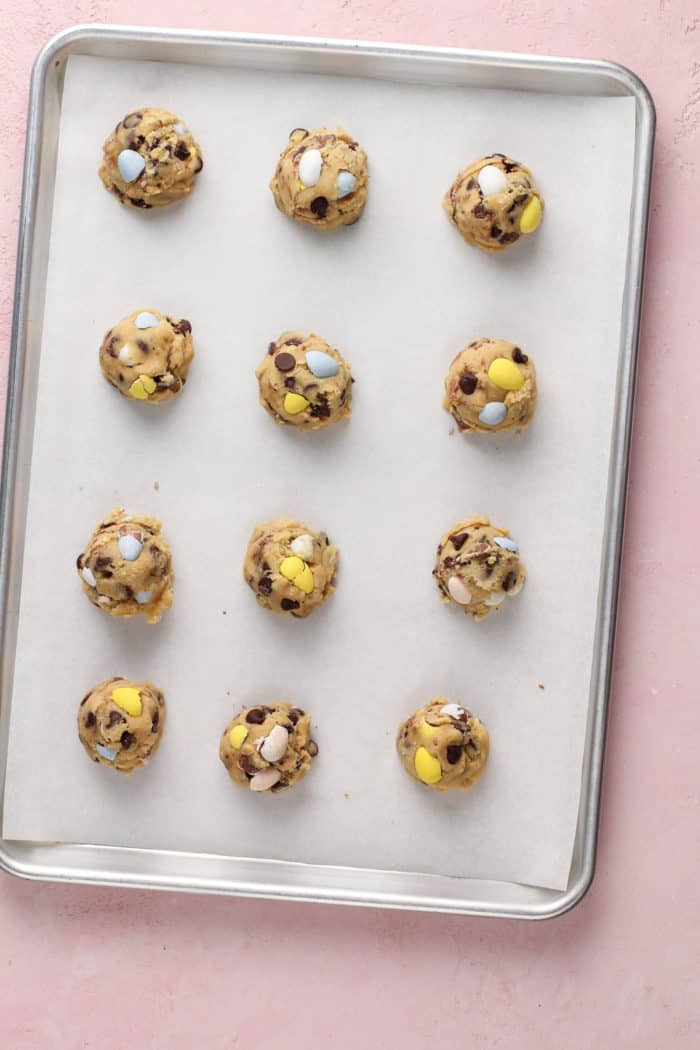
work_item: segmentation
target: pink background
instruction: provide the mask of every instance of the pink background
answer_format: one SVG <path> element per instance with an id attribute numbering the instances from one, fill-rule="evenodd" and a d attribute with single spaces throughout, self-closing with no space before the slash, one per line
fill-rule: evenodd
<path id="1" fill-rule="evenodd" d="M 573 913 L 544 925 L 32 884 L 0 876 L 0 1037 L 6 1047 L 116 1050 L 124 1047 L 222 1050 L 317 1047 L 326 1036 L 340 1049 L 360 1047 L 414 1050 L 430 1045 L 551 1050 L 694 1048 L 700 1045 L 698 776 L 700 704 L 691 647 L 697 645 L 699 576 L 696 557 L 700 457 L 692 390 L 700 369 L 698 198 L 700 187 L 700 11 L 695 0 L 469 0 L 255 0 L 199 0 L 184 19 L 167 0 L 0 0 L 3 52 L 0 70 L 0 381 L 5 389 L 28 80 L 32 59 L 49 36 L 74 23 L 91 21 L 191 26 L 232 30 L 334 36 L 607 58 L 626 64 L 641 76 L 655 97 L 659 123 L 627 532 L 598 871 L 591 893 Z"/>

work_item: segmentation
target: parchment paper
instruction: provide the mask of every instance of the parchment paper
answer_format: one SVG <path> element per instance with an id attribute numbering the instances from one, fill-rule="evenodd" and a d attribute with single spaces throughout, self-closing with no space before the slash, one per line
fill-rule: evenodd
<path id="1" fill-rule="evenodd" d="M 129 845 L 493 878 L 561 889 L 567 884 L 579 801 L 625 261 L 634 136 L 633 101 L 425 87 L 352 79 L 71 57 L 66 76 L 45 315 L 3 832 L 7 838 Z M 157 627 L 102 616 L 82 595 L 73 563 L 95 523 L 117 503 L 162 517 L 177 571 L 174 608 Z M 190 123 L 203 148 L 205 167 L 192 199 L 161 212 L 129 213 L 104 191 L 96 175 L 102 139 L 127 111 L 148 104 L 166 106 Z M 359 225 L 324 237 L 278 214 L 266 185 L 291 127 L 347 126 L 371 158 L 371 191 Z M 483 333 L 514 340 L 536 359 L 541 396 L 535 424 L 521 440 L 461 438 L 441 408 L 443 376 L 456 349 Z M 356 377 L 351 424 L 310 436 L 277 427 L 258 405 L 254 371 L 270 340 L 288 327 L 317 331 L 346 353 Z M 285 513 L 327 530 L 342 552 L 337 595 L 307 621 L 282 620 L 258 608 L 240 573 L 243 554 L 253 524 Z M 493 149 L 521 158 L 535 172 L 547 202 L 539 234 L 497 258 L 465 246 L 441 211 L 441 197 L 461 165 Z M 219 735 L 235 708 L 280 697 L 312 710 L 321 754 L 300 788 L 275 798 L 247 794 L 231 784 L 217 756 Z M 197 354 L 186 390 L 175 403 L 155 409 L 122 400 L 100 375 L 96 350 L 107 327 L 134 309 L 150 307 L 191 319 Z M 476 511 L 512 529 L 530 573 L 522 595 L 480 625 L 439 602 L 431 576 L 435 546 L 442 531 Z M 437 797 L 406 777 L 394 753 L 395 726 L 415 707 L 438 693 L 474 708 L 491 730 L 492 754 L 486 776 L 470 794 Z M 85 761 L 74 724 L 79 700 L 91 684 L 115 674 L 151 678 L 166 690 L 168 718 L 161 751 L 149 767 L 126 779 Z"/>

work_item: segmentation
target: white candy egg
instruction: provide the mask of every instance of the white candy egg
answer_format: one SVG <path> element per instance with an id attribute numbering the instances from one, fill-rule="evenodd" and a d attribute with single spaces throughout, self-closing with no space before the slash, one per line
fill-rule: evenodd
<path id="1" fill-rule="evenodd" d="M 453 703 L 450 703 L 443 706 L 440 711 L 441 714 L 446 715 L 452 718 L 459 719 L 463 717 L 465 713 L 464 709 L 458 705 Z"/>
<path id="2" fill-rule="evenodd" d="M 266 791 L 277 783 L 281 778 L 281 773 L 276 767 L 271 767 L 255 774 L 252 778 L 249 783 L 250 790 L 258 792 Z"/>
<path id="3" fill-rule="evenodd" d="M 90 568 L 86 565 L 81 569 L 80 574 L 82 578 L 88 586 L 95 588 L 96 584 L 96 580 Z"/>
<path id="4" fill-rule="evenodd" d="M 304 152 L 299 162 L 299 166 L 298 171 L 300 180 L 305 187 L 311 187 L 316 185 L 320 177 L 323 164 L 323 159 L 320 150 L 316 149 L 311 149 Z"/>
<path id="5" fill-rule="evenodd" d="M 479 171 L 477 178 L 481 191 L 484 196 L 488 196 L 506 192 L 509 186 L 507 178 L 504 172 L 499 168 L 492 164 L 488 164 Z"/>
<path id="6" fill-rule="evenodd" d="M 461 605 L 466 605 L 470 603 L 471 599 L 471 593 L 460 578 L 457 576 L 451 576 L 448 582 L 448 590 L 454 601 Z"/>
<path id="7" fill-rule="evenodd" d="M 151 601 L 152 595 L 152 590 L 146 590 L 138 592 L 135 596 L 135 599 L 138 604 L 146 604 Z"/>
<path id="8" fill-rule="evenodd" d="M 308 534 L 303 534 L 292 541 L 290 546 L 293 554 L 305 561 L 310 561 L 313 556 L 313 538 Z"/>
<path id="9" fill-rule="evenodd" d="M 260 749 L 260 754 L 266 761 L 273 762 L 279 761 L 284 755 L 288 746 L 289 734 L 285 727 L 276 724 L 264 740 Z"/>
<path id="10" fill-rule="evenodd" d="M 159 318 L 152 313 L 147 311 L 143 311 L 138 314 L 134 320 L 135 326 L 140 329 L 145 329 L 155 327 L 160 323 Z"/>
<path id="11" fill-rule="evenodd" d="M 120 350 L 118 356 L 119 361 L 123 364 L 130 367 L 137 363 L 131 355 L 134 353 L 134 348 L 129 345 L 131 344 L 125 344 Z"/>

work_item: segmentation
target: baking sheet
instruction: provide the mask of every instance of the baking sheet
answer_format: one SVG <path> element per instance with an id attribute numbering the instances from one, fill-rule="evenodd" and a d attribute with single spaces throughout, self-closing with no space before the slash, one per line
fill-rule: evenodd
<path id="1" fill-rule="evenodd" d="M 567 881 L 578 806 L 624 270 L 634 137 L 634 101 L 407 86 L 342 78 L 258 73 L 73 56 L 66 72 L 3 825 L 4 837 L 170 848 L 502 879 L 562 889 Z M 178 569 L 175 608 L 156 628 L 101 617 L 81 595 L 73 561 L 96 520 L 117 502 L 162 516 Z M 205 168 L 193 199 L 164 213 L 128 214 L 105 193 L 95 175 L 100 141 L 124 112 L 150 101 L 170 107 L 191 124 L 204 149 Z M 366 215 L 358 226 L 324 238 L 285 220 L 275 209 L 266 185 L 290 126 L 344 124 L 361 140 L 370 157 L 372 184 Z M 480 333 L 514 339 L 536 358 L 541 394 L 536 424 L 521 440 L 462 440 L 440 408 L 442 378 L 454 351 Z M 258 406 L 254 369 L 270 339 L 289 327 L 315 329 L 346 352 L 357 378 L 352 422 L 336 432 L 306 436 L 277 428 Z M 253 523 L 286 512 L 327 530 L 341 548 L 341 578 L 333 601 L 306 622 L 279 620 L 259 609 L 239 576 L 244 547 Z M 467 249 L 441 213 L 440 197 L 462 163 L 493 148 L 524 158 L 538 175 L 548 211 L 539 235 L 497 259 Z M 232 786 L 217 758 L 218 736 L 235 706 L 285 696 L 313 711 L 321 753 L 309 778 L 287 796 L 259 799 Z M 190 317 L 198 354 L 183 398 L 150 413 L 117 397 L 100 376 L 96 351 L 105 328 L 141 305 Z M 481 625 L 438 603 L 430 575 L 436 539 L 454 520 L 483 511 L 518 537 L 531 577 L 519 599 Z M 126 781 L 84 761 L 75 733 L 75 708 L 90 683 L 116 673 L 152 677 L 166 690 L 170 716 L 158 760 Z M 473 707 L 491 729 L 492 755 L 487 775 L 467 797 L 435 797 L 406 778 L 393 754 L 394 727 L 409 710 L 439 692 Z"/>

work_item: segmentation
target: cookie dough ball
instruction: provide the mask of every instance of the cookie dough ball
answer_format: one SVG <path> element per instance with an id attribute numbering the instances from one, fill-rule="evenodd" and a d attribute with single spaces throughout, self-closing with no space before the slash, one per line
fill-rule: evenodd
<path id="1" fill-rule="evenodd" d="M 128 774 L 147 763 L 157 750 L 161 740 L 166 712 L 163 692 L 150 682 L 137 683 L 121 677 L 115 677 L 94 686 L 82 700 L 78 713 L 78 732 L 85 751 L 93 761 L 110 766 L 121 773 Z"/>
<path id="2" fill-rule="evenodd" d="M 106 333 L 99 351 L 100 366 L 105 379 L 125 397 L 151 403 L 156 403 L 172 399 L 184 386 L 194 354 L 190 321 L 172 318 L 155 310 L 150 309 L 134 312 L 120 321 Z"/>
<path id="3" fill-rule="evenodd" d="M 262 607 L 276 613 L 289 614 L 298 618 L 307 617 L 333 593 L 339 553 L 338 548 L 331 544 L 325 533 L 313 531 L 305 524 L 286 518 L 279 518 L 267 523 L 258 524 L 253 531 L 246 553 L 243 567 L 244 577 Z"/>
<path id="4" fill-rule="evenodd" d="M 445 380 L 445 392 L 444 407 L 453 417 L 461 431 L 475 431 L 488 432 L 526 428 L 534 416 L 537 393 L 535 366 L 531 359 L 518 347 L 502 340 L 483 338 L 471 342 L 454 357 Z"/>
<path id="5" fill-rule="evenodd" d="M 475 516 L 467 520 L 458 522 L 442 537 L 438 546 L 435 567 L 433 571 L 441 598 L 445 602 L 454 602 L 477 620 L 485 618 L 508 597 L 514 597 L 521 591 L 526 575 L 525 567 L 520 561 L 518 544 L 510 538 L 508 531 L 492 525 L 487 517 Z"/>
<path id="6" fill-rule="evenodd" d="M 359 220 L 366 202 L 368 189 L 367 157 L 357 142 L 347 133 L 339 129 L 334 132 L 324 128 L 309 132 L 305 129 L 297 128 L 291 132 L 288 144 L 282 153 L 270 185 L 277 207 L 288 216 L 323 230 L 331 230 L 342 225 L 350 225 Z"/>
<path id="7" fill-rule="evenodd" d="M 83 584 L 83 590 L 93 604 L 112 615 L 129 617 L 139 614 L 145 615 L 149 623 L 156 623 L 172 604 L 172 561 L 170 548 L 161 533 L 161 522 L 154 518 L 127 514 L 123 508 L 118 507 L 96 527 L 84 551 L 77 559 L 77 569 Z"/>
<path id="8" fill-rule="evenodd" d="M 523 235 L 534 232 L 540 224 L 545 203 L 534 183 L 532 174 L 526 167 L 498 152 L 475 161 L 459 173 L 442 202 L 451 222 L 455 225 L 466 242 L 489 252 L 503 251 Z"/>
<path id="9" fill-rule="evenodd" d="M 350 416 L 353 381 L 348 363 L 339 352 L 314 333 L 306 336 L 299 332 L 286 332 L 270 344 L 266 355 L 256 372 L 259 383 L 260 403 L 279 425 L 290 424 L 302 430 L 315 430 Z"/>
<path id="10" fill-rule="evenodd" d="M 143 108 L 124 117 L 103 143 L 104 156 L 98 173 L 105 187 L 123 203 L 134 208 L 146 209 L 165 206 L 188 196 L 193 190 L 196 177 L 203 167 L 201 151 L 190 130 L 173 114 L 166 110 L 157 108 Z"/>
<path id="11" fill-rule="evenodd" d="M 436 697 L 405 720 L 399 728 L 396 741 L 397 751 L 404 767 L 410 776 L 436 791 L 443 792 L 451 789 L 468 790 L 481 777 L 487 764 L 489 751 L 489 735 L 483 723 L 468 710 L 441 697 Z"/>
<path id="12" fill-rule="evenodd" d="M 225 729 L 220 742 L 220 757 L 232 780 L 243 787 L 258 792 L 279 792 L 296 784 L 306 775 L 319 749 L 310 736 L 310 716 L 303 709 L 278 701 L 269 706 L 263 705 L 245 709 L 235 716 Z"/>

